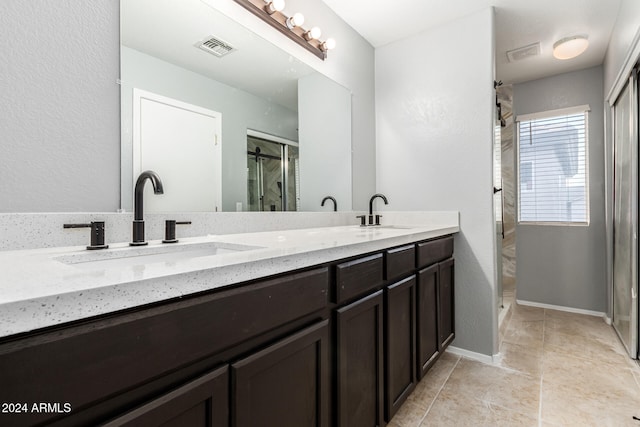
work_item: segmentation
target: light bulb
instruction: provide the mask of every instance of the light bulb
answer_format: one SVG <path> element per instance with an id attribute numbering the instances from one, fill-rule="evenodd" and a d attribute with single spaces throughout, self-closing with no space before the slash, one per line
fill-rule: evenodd
<path id="1" fill-rule="evenodd" d="M 319 27 L 314 27 L 307 31 L 304 35 L 305 39 L 309 41 L 315 39 L 319 39 L 322 33 Z"/>
<path id="2" fill-rule="evenodd" d="M 323 51 L 327 51 L 335 48 L 336 44 L 336 41 L 332 38 L 328 38 L 326 41 L 321 44 L 321 48 Z"/>
<path id="3" fill-rule="evenodd" d="M 276 12 L 276 11 L 280 12 L 281 11 L 285 8 L 285 1 L 283 0 L 273 0 L 268 2 L 265 9 L 270 15 Z"/>
<path id="4" fill-rule="evenodd" d="M 286 22 L 287 26 L 290 30 L 292 30 L 296 27 L 303 25 L 304 21 L 304 16 L 300 13 L 295 13 L 292 17 L 288 18 Z"/>

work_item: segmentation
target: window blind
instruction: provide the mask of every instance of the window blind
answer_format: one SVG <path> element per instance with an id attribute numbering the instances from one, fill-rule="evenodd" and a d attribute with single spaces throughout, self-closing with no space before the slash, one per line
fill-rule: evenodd
<path id="1" fill-rule="evenodd" d="M 518 117 L 518 148 L 519 184 L 518 210 L 519 222 L 574 224 L 589 224 L 588 183 L 588 157 L 587 118 L 588 106 L 584 106 L 576 113 L 576 107 L 564 111 L 556 110 L 550 114 L 540 113 Z"/>

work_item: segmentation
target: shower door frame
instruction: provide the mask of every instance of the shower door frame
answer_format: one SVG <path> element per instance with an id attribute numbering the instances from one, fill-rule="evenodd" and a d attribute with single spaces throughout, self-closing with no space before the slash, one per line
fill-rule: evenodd
<path id="1" fill-rule="evenodd" d="M 638 69 L 634 68 L 627 82 L 620 91 L 612 104 L 613 154 L 613 201 L 612 208 L 613 212 L 612 221 L 612 268 L 611 273 L 612 287 L 611 291 L 612 325 L 632 360 L 638 358 L 638 335 L 639 331 L 638 316 L 638 242 L 637 238 L 638 230 L 638 103 L 639 96 L 638 91 Z M 628 119 L 629 131 L 629 141 L 631 154 L 630 177 L 630 207 L 631 237 L 629 261 L 629 277 L 631 282 L 629 288 L 628 296 L 630 300 L 629 325 L 628 336 L 616 326 L 616 253 L 616 192 L 618 180 L 616 175 L 617 169 L 616 159 L 618 155 L 617 115 L 618 103 L 627 90 L 629 91 Z M 622 316 L 628 313 L 617 313 Z"/>
<path id="2" fill-rule="evenodd" d="M 299 149 L 299 143 L 291 140 L 248 128 L 247 133 L 247 138 L 259 139 L 269 143 L 279 145 L 281 149 L 280 154 L 280 159 L 281 189 L 281 211 L 288 211 L 289 202 L 288 198 L 289 178 L 288 174 L 289 168 L 289 147 L 292 146 Z M 248 152 L 246 154 L 266 158 L 276 159 L 275 156 L 259 154 Z M 260 211 L 264 211 L 264 206 L 262 196 L 259 205 L 262 204 Z M 260 178 L 259 187 L 263 187 L 264 184 L 261 176 Z M 299 189 L 296 185 L 296 193 L 295 198 L 299 197 Z M 261 174 L 259 167 L 257 174 Z M 263 192 L 260 188 L 258 192 Z M 298 208 L 296 202 L 296 210 Z"/>

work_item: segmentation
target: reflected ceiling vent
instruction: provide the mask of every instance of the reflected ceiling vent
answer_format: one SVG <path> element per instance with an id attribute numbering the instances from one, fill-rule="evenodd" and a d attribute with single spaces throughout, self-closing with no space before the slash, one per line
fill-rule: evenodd
<path id="1" fill-rule="evenodd" d="M 221 57 L 238 50 L 232 46 L 228 43 L 215 36 L 210 36 L 203 41 L 197 42 L 195 46 L 217 57 Z"/>
<path id="2" fill-rule="evenodd" d="M 509 62 L 513 62 L 522 60 L 536 56 L 540 55 L 540 43 L 538 42 L 533 44 L 532 44 L 512 50 L 506 52 L 507 57 Z"/>

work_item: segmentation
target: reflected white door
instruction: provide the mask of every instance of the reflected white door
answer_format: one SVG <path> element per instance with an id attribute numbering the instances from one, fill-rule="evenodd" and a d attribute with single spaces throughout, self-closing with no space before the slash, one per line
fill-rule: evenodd
<path id="1" fill-rule="evenodd" d="M 163 182 L 164 195 L 154 195 L 152 190 L 145 188 L 144 205 L 145 212 L 221 211 L 221 182 L 222 178 L 221 145 L 221 114 L 213 111 L 134 88 L 133 145 L 133 162 L 134 186 L 138 175 L 144 170 L 154 170 Z"/>
<path id="2" fill-rule="evenodd" d="M 638 327 L 637 314 L 638 310 L 637 295 L 638 290 L 637 269 L 637 194 L 638 188 L 637 184 L 638 152 L 634 126 L 637 126 L 634 105 L 635 80 L 632 78 L 614 104 L 614 176 L 613 251 L 613 324 L 631 358 L 638 358 Z"/>

